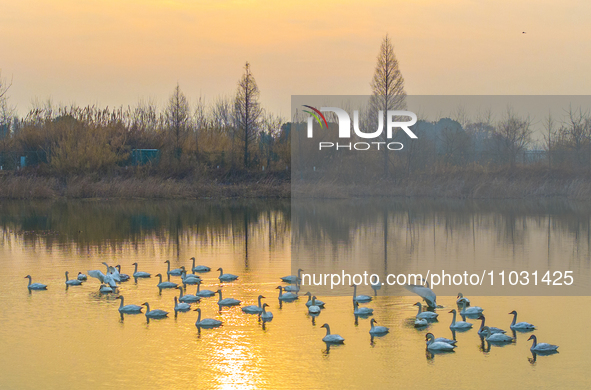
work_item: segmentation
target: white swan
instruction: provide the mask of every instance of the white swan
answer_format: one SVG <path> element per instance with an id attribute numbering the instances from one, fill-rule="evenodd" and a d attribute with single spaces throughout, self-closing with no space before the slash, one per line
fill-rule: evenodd
<path id="1" fill-rule="evenodd" d="M 516 323 L 517 317 L 517 313 L 515 310 L 511 312 L 508 314 L 512 314 L 514 316 L 512 321 L 510 327 L 513 330 L 525 332 L 535 330 L 535 326 L 532 324 L 526 322 L 522 322 Z"/>
<path id="2" fill-rule="evenodd" d="M 470 300 L 469 299 L 464 297 L 462 293 L 461 292 L 457 294 L 457 299 L 456 303 L 459 305 L 462 305 L 463 302 L 465 302 L 469 305 L 470 304 Z"/>
<path id="3" fill-rule="evenodd" d="M 307 292 L 303 295 L 308 296 L 308 301 L 306 302 L 306 306 L 308 307 L 312 305 L 312 294 L 309 292 Z M 320 308 L 324 308 L 325 303 L 323 301 L 316 299 L 315 302 L 316 306 L 319 306 Z"/>
<path id="4" fill-rule="evenodd" d="M 182 286 L 178 286 L 177 289 L 179 289 L 179 301 L 182 302 L 190 303 L 199 302 L 201 298 L 201 297 L 195 295 L 185 294 L 187 295 L 184 294 L 184 290 Z"/>
<path id="5" fill-rule="evenodd" d="M 373 314 L 373 309 L 364 307 L 359 307 L 359 304 L 356 300 L 354 303 L 354 315 L 359 316 L 368 316 Z"/>
<path id="6" fill-rule="evenodd" d="M 354 302 L 365 303 L 370 302 L 372 299 L 372 297 L 367 295 L 357 295 L 356 293 L 357 289 L 357 285 L 355 284 L 354 284 L 350 286 L 353 287 L 354 287 L 353 296 L 353 300 Z"/>
<path id="7" fill-rule="evenodd" d="M 421 302 L 418 302 L 413 305 L 418 306 L 418 314 L 415 316 L 418 318 L 430 320 L 434 320 L 438 318 L 438 314 L 433 312 L 427 311 L 423 311 Z"/>
<path id="8" fill-rule="evenodd" d="M 102 293 L 111 293 L 113 292 L 113 288 L 108 285 L 104 284 L 101 284 L 99 288 L 99 292 Z"/>
<path id="9" fill-rule="evenodd" d="M 281 286 L 279 286 L 275 288 L 280 290 L 278 299 L 281 301 L 292 301 L 298 299 L 299 299 L 298 295 L 290 292 L 284 293 L 283 292 L 283 287 Z"/>
<path id="10" fill-rule="evenodd" d="M 222 321 L 217 320 L 209 318 L 201 319 L 201 309 L 198 308 L 193 310 L 198 312 L 198 318 L 195 324 L 196 327 L 211 328 L 218 327 L 222 325 Z"/>
<path id="11" fill-rule="evenodd" d="M 459 314 L 466 315 L 473 315 L 480 314 L 484 311 L 483 310 L 482 308 L 477 306 L 471 307 L 467 307 L 467 305 L 466 301 L 462 301 L 462 309 Z"/>
<path id="12" fill-rule="evenodd" d="M 338 344 L 342 344 L 343 343 L 345 339 L 341 336 L 337 334 L 331 334 L 329 325 L 326 323 L 320 327 L 325 328 L 326 328 L 326 333 L 325 338 L 324 336 L 322 340 L 326 343 Z"/>
<path id="13" fill-rule="evenodd" d="M 427 283 L 427 286 L 419 285 L 403 285 L 406 289 L 418 295 L 423 298 L 430 308 L 437 308 L 436 297 L 435 293 L 430 288 Z"/>
<path id="14" fill-rule="evenodd" d="M 297 274 L 297 276 L 292 275 L 279 278 L 283 281 L 283 282 L 291 284 L 294 284 L 298 282 L 301 282 L 301 272 L 303 271 L 302 269 L 298 269 Z"/>
<path id="15" fill-rule="evenodd" d="M 491 342 L 511 342 L 515 339 L 502 333 L 492 333 L 490 328 L 488 326 L 484 326 L 483 331 L 485 335 L 485 340 Z"/>
<path id="16" fill-rule="evenodd" d="M 200 277 L 196 275 L 191 274 L 187 274 L 184 268 L 181 274 L 181 279 L 184 285 L 194 285 L 202 281 Z"/>
<path id="17" fill-rule="evenodd" d="M 150 310 L 150 307 L 148 302 L 146 302 L 142 304 L 142 305 L 146 306 L 147 310 L 145 314 L 146 317 L 155 319 L 167 317 L 168 313 L 166 311 L 158 309 L 154 310 Z"/>
<path id="18" fill-rule="evenodd" d="M 66 280 L 65 283 L 68 286 L 78 286 L 82 285 L 82 281 L 75 279 L 70 280 L 69 277 L 69 273 L 67 270 L 65 273 Z"/>
<path id="19" fill-rule="evenodd" d="M 116 265 L 115 269 L 116 268 L 117 269 L 121 282 L 124 282 L 130 280 L 130 276 L 126 274 L 121 273 L 121 265 Z"/>
<path id="20" fill-rule="evenodd" d="M 134 314 L 141 313 L 142 309 L 143 309 L 142 306 L 134 305 L 132 304 L 128 305 L 124 305 L 124 297 L 120 295 L 115 298 L 116 299 L 120 299 L 121 301 L 119 309 L 118 309 L 120 313 L 129 314 Z"/>
<path id="21" fill-rule="evenodd" d="M 211 268 L 207 266 L 203 265 L 195 265 L 195 261 L 196 261 L 195 257 L 193 257 L 191 258 L 192 262 L 192 272 L 201 272 L 199 273 L 210 272 L 211 270 Z"/>
<path id="22" fill-rule="evenodd" d="M 211 297 L 215 295 L 216 293 L 215 291 L 204 289 L 206 290 L 200 290 L 200 284 L 202 283 L 197 283 L 197 291 L 195 295 L 199 297 Z"/>
<path id="23" fill-rule="evenodd" d="M 159 283 L 156 285 L 161 289 L 172 288 L 176 288 L 178 285 L 175 283 L 168 281 L 162 281 L 162 275 L 160 274 L 156 274 L 155 276 L 159 277 Z"/>
<path id="24" fill-rule="evenodd" d="M 219 274 L 218 278 L 220 281 L 221 282 L 229 282 L 234 281 L 238 279 L 238 276 L 231 274 L 225 274 L 224 275 L 223 270 L 221 267 L 216 270 L 219 271 L 220 271 L 220 276 Z"/>
<path id="25" fill-rule="evenodd" d="M 24 277 L 29 279 L 28 288 L 30 290 L 45 290 L 47 289 L 47 285 L 39 283 L 32 283 L 32 277 L 29 275 L 28 275 Z"/>
<path id="26" fill-rule="evenodd" d="M 463 321 L 457 321 L 456 323 L 456 311 L 457 310 L 453 309 L 448 313 L 453 313 L 453 318 L 452 322 L 450 326 L 450 329 L 455 330 L 464 330 L 472 328 L 473 324 Z"/>
<path id="27" fill-rule="evenodd" d="M 222 295 L 222 291 L 223 290 L 219 289 L 216 291 L 219 295 L 218 306 L 234 306 L 238 305 L 242 302 L 241 301 L 233 298 L 227 298 L 223 299 Z"/>
<path id="28" fill-rule="evenodd" d="M 171 265 L 170 260 L 165 260 L 167 261 L 163 262 L 167 264 L 167 274 L 173 276 L 181 276 L 182 270 L 182 268 L 172 269 L 171 271 Z"/>
<path id="29" fill-rule="evenodd" d="M 259 295 L 258 298 L 258 306 L 256 305 L 247 305 L 249 306 L 242 307 L 242 311 L 248 314 L 258 314 L 263 312 L 262 306 L 261 299 L 266 297 L 262 296 L 264 295 Z"/>
<path id="30" fill-rule="evenodd" d="M 382 326 L 374 326 L 375 322 L 376 324 L 378 322 L 376 320 L 372 318 L 370 322 L 371 326 L 371 328 L 369 332 L 371 336 L 378 335 L 383 335 L 388 333 L 389 332 L 389 328 Z"/>
<path id="31" fill-rule="evenodd" d="M 115 278 L 114 278 L 112 273 L 108 271 L 107 274 L 103 274 L 102 271 L 98 270 L 89 270 L 87 272 L 90 277 L 96 278 L 102 283 L 104 283 L 108 285 L 113 288 L 117 288 L 117 284 Z M 109 268 L 108 265 L 107 268 Z"/>
<path id="32" fill-rule="evenodd" d="M 146 272 L 140 271 L 138 271 L 138 263 L 136 262 L 131 265 L 134 265 L 135 267 L 133 275 L 134 278 L 147 278 L 151 277 L 151 274 Z"/>
<path id="33" fill-rule="evenodd" d="M 431 351 L 448 352 L 453 352 L 456 346 L 447 342 L 437 341 L 432 333 L 427 333 L 425 339 L 427 343 L 427 349 Z"/>
<path id="34" fill-rule="evenodd" d="M 176 296 L 174 296 L 174 300 L 175 304 L 174 308 L 175 312 L 184 312 L 189 311 L 191 307 L 189 303 L 183 302 L 178 302 L 178 300 Z"/>
<path id="35" fill-rule="evenodd" d="M 481 325 L 478 331 L 479 336 L 480 335 L 483 335 L 487 332 L 484 330 L 485 326 L 485 316 L 483 315 L 477 318 L 482 320 Z M 506 331 L 499 328 L 486 326 L 486 328 L 488 328 L 492 334 L 499 333 L 506 333 Z"/>
<path id="36" fill-rule="evenodd" d="M 546 343 L 537 343 L 537 338 L 536 336 L 532 334 L 528 339 L 528 341 L 533 339 L 533 343 L 531 348 L 529 349 L 533 352 L 541 353 L 548 352 L 556 352 L 559 347 L 559 346 Z"/>
<path id="37" fill-rule="evenodd" d="M 313 315 L 317 315 L 320 314 L 321 310 L 320 305 L 319 307 L 316 303 L 316 298 L 314 295 L 312 298 L 312 303 L 309 307 L 308 305 L 309 314 Z"/>
<path id="38" fill-rule="evenodd" d="M 300 290 L 300 285 L 299 283 L 295 283 L 297 284 L 288 285 L 284 287 L 284 290 L 287 292 L 291 292 L 298 293 Z"/>
<path id="39" fill-rule="evenodd" d="M 455 340 L 453 340 L 442 337 L 439 337 L 434 339 L 435 342 L 442 342 L 450 344 L 456 346 L 454 345 L 458 342 Z"/>
<path id="40" fill-rule="evenodd" d="M 103 262 L 101 263 L 107 267 L 107 275 L 109 275 L 110 274 L 116 282 L 121 282 L 121 278 L 119 272 L 117 268 L 110 266 L 105 262 Z"/>
<path id="41" fill-rule="evenodd" d="M 423 327 L 428 325 L 430 323 L 425 319 L 416 317 L 414 322 L 414 326 L 417 327 Z"/>
<path id="42" fill-rule="evenodd" d="M 85 281 L 87 280 L 87 276 L 86 275 L 81 273 L 80 271 L 77 276 L 77 279 L 81 281 Z"/>
<path id="43" fill-rule="evenodd" d="M 273 315 L 272 312 L 267 312 L 265 308 L 269 306 L 266 302 L 262 306 L 262 312 L 260 315 L 261 319 L 262 319 L 265 321 L 269 321 L 273 319 Z"/>

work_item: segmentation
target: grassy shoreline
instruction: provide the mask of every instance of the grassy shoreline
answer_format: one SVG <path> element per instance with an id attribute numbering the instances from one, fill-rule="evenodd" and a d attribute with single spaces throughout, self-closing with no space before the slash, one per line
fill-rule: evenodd
<path id="1" fill-rule="evenodd" d="M 324 178 L 311 181 L 291 181 L 289 175 L 239 175 L 226 177 L 176 178 L 164 178 L 153 176 L 140 177 L 108 176 L 77 176 L 62 178 L 13 173 L 0 174 L 0 199 L 103 199 L 107 198 L 132 199 L 282 198 L 329 198 L 384 197 L 474 199 L 503 199 L 558 198 L 581 200 L 591 200 L 591 177 L 584 175 L 570 175 L 559 172 L 541 174 L 526 170 L 515 172 L 501 172 L 487 173 L 468 171 L 418 175 L 391 181 L 376 180 L 368 183 L 344 183 Z"/>

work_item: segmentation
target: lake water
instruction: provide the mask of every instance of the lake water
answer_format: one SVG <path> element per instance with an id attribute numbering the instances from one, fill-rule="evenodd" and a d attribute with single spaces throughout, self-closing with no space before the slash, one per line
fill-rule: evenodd
<path id="1" fill-rule="evenodd" d="M 488 325 L 508 329 L 512 317 L 506 313 L 517 309 L 520 320 L 536 324 L 538 341 L 560 345 L 558 355 L 532 357 L 528 333 L 517 334 L 516 342 L 502 347 L 483 344 L 474 329 L 456 335 L 458 347 L 454 353 L 432 355 L 425 350 L 425 332 L 451 339 L 449 310 L 455 307 L 455 295 L 437 295 L 439 321 L 419 330 L 413 327 L 417 296 L 385 296 L 386 288 L 369 304 L 379 325 L 391 327 L 389 335 L 371 340 L 369 319 L 354 319 L 350 296 L 321 295 L 327 306 L 316 320 L 308 315 L 304 299 L 278 305 L 279 277 L 291 274 L 292 230 L 297 228 L 297 245 L 317 246 L 298 249 L 311 267 L 311 257 L 321 265 L 340 256 L 349 259 L 364 253 L 358 237 L 384 237 L 383 221 L 398 221 L 404 213 L 414 224 L 392 223 L 387 233 L 388 270 L 393 271 L 405 254 L 409 270 L 420 269 L 421 263 L 462 256 L 472 259 L 492 253 L 502 267 L 518 266 L 535 261 L 575 271 L 581 292 L 589 285 L 589 226 L 591 206 L 578 204 L 525 204 L 517 202 L 494 204 L 443 202 L 384 203 L 385 219 L 353 217 L 353 224 L 338 207 L 332 211 L 321 201 L 314 206 L 326 214 L 315 223 L 297 221 L 289 201 L 196 201 L 192 202 L 90 201 L 82 202 L 1 202 L 0 207 L 0 261 L 4 283 L 0 284 L 0 389 L 95 389 L 113 386 L 128 389 L 198 388 L 203 389 L 241 389 L 476 388 L 590 388 L 588 351 L 591 347 L 587 329 L 591 299 L 587 296 L 487 296 L 469 296 L 473 305 L 484 307 Z M 127 304 L 149 302 L 152 308 L 170 311 L 169 318 L 147 322 L 144 314 L 120 317 L 115 294 L 98 294 L 99 282 L 91 277 L 83 286 L 65 288 L 63 273 L 105 269 L 101 262 L 122 266 L 122 273 L 133 274 L 133 263 L 138 261 L 140 270 L 154 274 L 166 272 L 165 260 L 171 260 L 172 267 L 190 266 L 193 255 L 201 263 L 240 276 L 237 282 L 220 284 L 215 271 L 203 275 L 203 288 L 213 290 L 222 287 L 224 296 L 238 298 L 245 304 L 256 304 L 257 295 L 264 294 L 275 319 L 265 324 L 235 307 L 218 310 L 215 296 L 192 306 L 201 308 L 205 316 L 223 321 L 223 328 L 196 330 L 194 310 L 174 317 L 173 298 L 179 290 L 158 290 L 155 277 L 122 283 L 119 289 Z M 324 322 L 345 338 L 345 344 L 328 348 L 322 341 Z M 368 269 L 384 265 L 383 243 L 376 243 L 367 260 Z M 26 275 L 49 286 L 47 291 L 28 292 Z M 357 293 L 373 294 L 371 288 Z"/>

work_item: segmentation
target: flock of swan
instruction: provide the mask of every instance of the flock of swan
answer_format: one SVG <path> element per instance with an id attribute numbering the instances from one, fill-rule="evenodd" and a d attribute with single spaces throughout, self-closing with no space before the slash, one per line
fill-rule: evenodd
<path id="1" fill-rule="evenodd" d="M 456 302 L 458 309 L 448 311 L 453 316 L 449 327 L 454 336 L 454 340 L 441 337 L 436 338 L 431 332 L 425 334 L 426 348 L 430 353 L 453 352 L 456 347 L 455 332 L 469 331 L 474 326 L 466 318 L 481 320 L 480 326 L 477 332 L 483 342 L 500 345 L 515 342 L 517 332 L 530 332 L 536 329 L 534 325 L 526 322 L 517 322 L 517 311 L 514 310 L 507 314 L 514 316 L 509 327 L 514 335 L 508 336 L 506 331 L 500 328 L 485 325 L 486 318 L 481 307 L 471 305 L 469 299 L 459 293 Z M 166 273 L 168 279 L 164 281 L 161 273 L 154 275 L 159 278 L 156 286 L 160 289 L 179 289 L 179 296 L 174 295 L 174 313 L 185 312 L 192 310 L 192 304 L 197 303 L 202 299 L 218 296 L 217 304 L 220 310 L 224 307 L 241 305 L 241 301 L 234 298 L 223 298 L 221 287 L 214 291 L 201 288 L 202 279 L 197 273 L 206 273 L 211 271 L 210 267 L 197 264 L 193 256 L 189 274 L 185 266 L 171 270 L 170 260 L 164 261 L 168 266 Z M 99 293 L 103 294 L 118 293 L 119 284 L 134 278 L 135 280 L 152 277 L 150 273 L 138 271 L 138 263 L 133 263 L 135 268 L 132 276 L 121 273 L 121 266 L 114 267 L 102 262 L 106 269 L 106 274 L 99 270 L 91 270 L 87 272 L 89 276 L 100 281 Z M 428 310 L 419 302 L 413 304 L 419 308 L 413 325 L 420 330 L 438 319 L 439 313 L 434 311 L 443 307 L 436 304 L 436 295 L 425 281 L 425 285 L 407 285 L 406 288 L 420 296 L 426 303 Z M 151 308 L 149 302 L 145 302 L 140 305 L 126 304 L 123 295 L 118 294 L 115 298 L 120 300 L 119 312 L 122 317 L 126 314 L 140 314 L 145 307 L 146 320 L 167 318 L 169 311 Z M 300 298 L 301 268 L 297 274 L 279 278 L 288 286 L 277 286 L 279 302 L 291 302 Z M 359 305 L 371 302 L 373 298 L 368 295 L 357 295 L 357 285 L 353 285 L 353 314 L 358 318 L 368 318 L 373 315 L 373 309 Z M 248 305 L 241 308 L 244 313 L 258 315 L 264 323 L 273 320 L 273 314 L 267 310 L 268 304 L 262 302 L 264 295 L 258 295 L 258 305 Z M 547 355 L 557 353 L 558 346 L 546 343 L 538 343 L 536 336 L 532 334 L 527 341 L 533 340 L 530 350 L 535 354 Z M 313 319 L 321 313 L 326 304 L 308 292 L 302 295 L 307 297 L 306 307 Z M 198 315 L 195 325 L 199 330 L 219 327 L 223 325 L 222 321 L 210 318 L 202 318 L 201 308 L 195 308 Z M 345 339 L 337 334 L 332 334 L 329 324 L 325 323 L 321 327 L 326 329 L 326 334 L 322 339 L 328 347 L 332 344 L 343 344 Z M 371 338 L 384 336 L 389 333 L 389 328 L 376 325 L 377 321 L 371 318 L 369 333 Z M 80 286 L 89 279 L 80 271 L 75 279 L 70 279 L 67 270 L 65 276 L 65 287 Z M 238 276 L 224 272 L 220 266 L 218 278 L 220 282 L 235 282 Z M 32 276 L 28 275 L 28 290 L 47 290 L 47 285 L 32 282 Z M 196 294 L 185 294 L 188 285 L 196 285 Z M 170 281 L 171 276 L 180 277 L 181 285 Z M 463 319 L 457 319 L 458 313 Z"/>

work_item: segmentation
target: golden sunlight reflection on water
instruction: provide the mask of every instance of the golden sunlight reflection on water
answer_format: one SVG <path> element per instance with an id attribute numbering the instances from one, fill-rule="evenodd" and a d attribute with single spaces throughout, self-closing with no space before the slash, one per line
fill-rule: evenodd
<path id="1" fill-rule="evenodd" d="M 304 299 L 280 305 L 277 299 L 279 277 L 290 274 L 289 229 L 274 237 L 263 222 L 249 237 L 247 257 L 244 240 L 225 234 L 198 235 L 182 231 L 179 239 L 158 235 L 127 241 L 95 242 L 80 246 L 79 241 L 49 245 L 44 238 L 25 239 L 22 234 L 5 230 L 1 232 L 0 261 L 2 269 L 0 324 L 0 389 L 75 388 L 96 389 L 109 386 L 131 389 L 201 388 L 206 389 L 267 389 L 452 388 L 589 388 L 588 374 L 590 341 L 586 334 L 591 315 L 587 308 L 591 303 L 590 297 L 470 297 L 473 303 L 484 308 L 488 324 L 507 329 L 511 320 L 509 310 L 519 310 L 519 320 L 535 323 L 539 340 L 560 345 L 560 354 L 533 359 L 527 334 L 518 334 L 516 343 L 504 346 L 483 347 L 475 329 L 456 335 L 458 346 L 455 353 L 431 355 L 425 351 L 425 332 L 451 339 L 449 310 L 455 307 L 455 296 L 439 296 L 439 321 L 422 330 L 413 327 L 417 297 L 377 297 L 369 304 L 379 325 L 390 327 L 390 334 L 371 340 L 369 319 L 354 319 L 350 297 L 320 297 L 327 307 L 315 320 L 308 315 Z M 264 324 L 254 315 L 244 314 L 239 307 L 226 307 L 218 311 L 216 295 L 191 306 L 202 309 L 203 317 L 223 320 L 222 328 L 196 330 L 197 312 L 191 311 L 174 316 L 173 298 L 179 291 L 174 289 L 158 291 L 155 277 L 122 283 L 120 289 L 126 304 L 150 303 L 152 309 L 170 311 L 169 318 L 147 322 L 144 315 L 126 315 L 122 321 L 117 311 L 120 302 L 112 295 L 98 294 L 99 281 L 91 279 L 82 286 L 65 289 L 63 273 L 105 268 L 100 263 L 122 264 L 122 272 L 131 274 L 136 260 L 140 269 L 154 274 L 166 271 L 165 260 L 170 259 L 174 268 L 192 265 L 188 259 L 193 256 L 214 270 L 203 275 L 202 289 L 223 289 L 224 296 L 242 300 L 242 305 L 256 304 L 257 296 L 263 294 L 275 319 Z M 325 333 L 320 325 L 330 323 L 332 332 L 345 337 L 345 345 L 328 348 L 321 340 Z M 33 281 L 49 284 L 48 291 L 27 292 L 25 274 L 33 275 Z M 215 269 L 220 266 L 239 277 L 235 283 L 219 283 Z M 487 245 L 503 245 L 493 235 Z M 197 286 L 188 286 L 187 293 L 194 294 Z M 367 286 L 358 293 L 373 294 Z M 181 278 L 170 277 L 177 284 Z"/>

